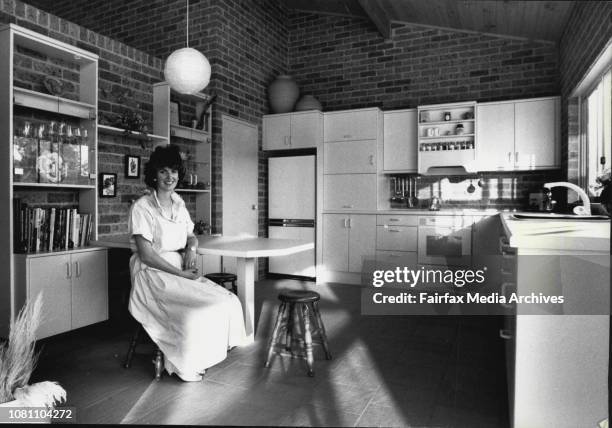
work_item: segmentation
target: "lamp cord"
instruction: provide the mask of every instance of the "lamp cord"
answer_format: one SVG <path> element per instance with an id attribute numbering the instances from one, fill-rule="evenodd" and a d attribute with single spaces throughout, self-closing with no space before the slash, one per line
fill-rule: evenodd
<path id="1" fill-rule="evenodd" d="M 187 8 L 186 17 L 186 21 L 187 19 L 186 26 L 186 47 L 189 47 L 189 0 L 186 0 L 186 10 Z"/>

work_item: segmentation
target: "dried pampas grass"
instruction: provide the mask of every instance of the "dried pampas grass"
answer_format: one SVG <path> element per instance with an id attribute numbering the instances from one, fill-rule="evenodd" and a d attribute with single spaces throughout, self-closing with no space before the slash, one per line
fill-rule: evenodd
<path id="1" fill-rule="evenodd" d="M 42 303 L 42 292 L 32 301 L 27 301 L 15 320 L 11 324 L 8 343 L 0 343 L 0 404 L 14 399 L 14 391 L 18 388 L 23 388 L 27 386 L 37 361 L 38 355 L 35 351 L 35 334 L 40 322 Z"/>

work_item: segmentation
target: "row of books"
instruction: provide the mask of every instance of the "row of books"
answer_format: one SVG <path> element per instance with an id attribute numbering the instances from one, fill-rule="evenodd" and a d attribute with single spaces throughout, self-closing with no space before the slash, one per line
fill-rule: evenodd
<path id="1" fill-rule="evenodd" d="M 14 198 L 15 223 L 14 238 L 14 252 L 19 253 L 27 253 L 49 251 L 65 250 L 87 246 L 90 240 L 93 226 L 93 216 L 88 213 L 79 213 L 76 208 L 50 207 L 51 208 L 30 207 L 22 203 L 20 199 Z"/>

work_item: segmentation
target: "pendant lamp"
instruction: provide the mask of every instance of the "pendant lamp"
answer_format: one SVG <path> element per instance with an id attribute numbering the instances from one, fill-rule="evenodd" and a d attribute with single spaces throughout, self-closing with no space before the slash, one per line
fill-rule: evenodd
<path id="1" fill-rule="evenodd" d="M 211 69 L 210 64 L 206 57 L 198 51 L 188 46 L 189 42 L 189 0 L 187 0 L 187 7 L 186 46 L 171 53 L 167 59 L 164 69 L 164 76 L 170 87 L 177 92 L 183 94 L 193 94 L 199 92 L 207 86 L 210 80 L 211 74 Z"/>

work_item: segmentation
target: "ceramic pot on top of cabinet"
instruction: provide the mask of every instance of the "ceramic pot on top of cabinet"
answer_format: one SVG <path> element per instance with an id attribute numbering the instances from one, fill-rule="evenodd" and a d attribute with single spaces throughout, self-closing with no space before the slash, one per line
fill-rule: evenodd
<path id="1" fill-rule="evenodd" d="M 299 87 L 290 75 L 279 75 L 270 85 L 268 89 L 268 96 L 272 113 L 286 113 L 292 111 L 299 96 Z"/>

